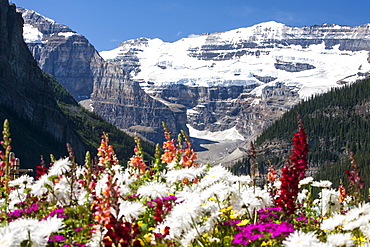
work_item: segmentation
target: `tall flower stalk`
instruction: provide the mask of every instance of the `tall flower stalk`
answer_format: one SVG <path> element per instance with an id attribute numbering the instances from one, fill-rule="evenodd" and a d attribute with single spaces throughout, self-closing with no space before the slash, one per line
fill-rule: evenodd
<path id="1" fill-rule="evenodd" d="M 299 181 L 305 177 L 305 172 L 308 167 L 307 157 L 308 149 L 307 137 L 305 131 L 304 126 L 299 115 L 298 118 L 298 132 L 294 134 L 293 140 L 293 147 L 291 156 L 282 170 L 280 181 L 282 182 L 280 188 L 278 192 L 278 196 L 276 200 L 276 204 L 284 211 L 287 216 L 294 214 L 296 207 L 296 200 L 298 195 L 299 189 Z"/>
<path id="2" fill-rule="evenodd" d="M 4 196 L 5 203 L 4 204 L 4 209 L 5 213 L 6 213 L 8 209 L 9 197 L 9 189 L 10 171 L 11 167 L 15 160 L 15 157 L 13 160 L 9 160 L 11 149 L 12 148 L 10 144 L 11 144 L 10 131 L 9 122 L 7 119 L 4 121 L 2 135 L 3 133 L 3 139 L 0 143 L 4 149 L 4 151 L 0 151 L 0 172 L 1 180 L 2 192 L 1 190 L 2 195 L 0 196 Z"/>
<path id="3" fill-rule="evenodd" d="M 361 181 L 361 174 L 360 169 L 354 157 L 354 155 L 352 151 L 350 154 L 351 166 L 352 170 L 346 169 L 345 173 L 349 181 L 349 193 L 353 198 L 352 197 L 352 202 L 354 205 L 358 205 L 362 200 L 363 202 L 363 197 L 361 193 L 361 191 L 365 183 L 364 181 Z"/>

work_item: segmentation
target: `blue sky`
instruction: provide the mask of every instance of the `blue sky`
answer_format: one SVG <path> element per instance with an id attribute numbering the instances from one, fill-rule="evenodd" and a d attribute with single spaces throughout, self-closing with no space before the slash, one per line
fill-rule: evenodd
<path id="1" fill-rule="evenodd" d="M 356 0 L 352 1 L 344 0 L 298 0 L 292 1 L 286 0 L 166 0 L 9 0 L 19 6 L 32 9 L 39 13 L 71 28 L 75 31 L 85 36 L 95 47 L 99 51 L 116 48 L 120 42 L 138 37 L 159 38 L 165 41 L 172 42 L 192 34 L 198 34 L 208 32 L 220 32 L 243 27 L 247 27 L 261 22 L 274 20 L 292 26 L 309 26 L 317 24 L 327 23 L 354 26 L 370 23 L 370 0 Z"/>

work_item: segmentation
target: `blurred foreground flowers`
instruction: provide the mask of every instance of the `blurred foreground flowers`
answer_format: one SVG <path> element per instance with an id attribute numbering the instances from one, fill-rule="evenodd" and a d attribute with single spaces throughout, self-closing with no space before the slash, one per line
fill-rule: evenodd
<path id="1" fill-rule="evenodd" d="M 293 140 L 293 153 L 283 169 L 280 180 L 271 164 L 266 186 L 256 186 L 254 179 L 247 175 L 235 176 L 226 167 L 202 165 L 196 163 L 196 155 L 187 136 L 183 133 L 176 139 L 172 139 L 169 130 L 165 127 L 166 140 L 161 149 L 158 145 L 154 162 L 145 162 L 139 138 L 135 138 L 136 142 L 135 153 L 128 163 L 126 168 L 120 165 L 109 142 L 109 137 L 104 134 L 98 152 L 97 162 L 93 164 L 91 157 L 87 153 L 85 164 L 81 166 L 75 163 L 72 151 L 69 147 L 69 157 L 53 162 L 48 170 L 45 166 L 39 167 L 37 180 L 27 174 L 10 181 L 9 172 L 13 164 L 8 158 L 11 148 L 9 127 L 7 121 L 4 128 L 2 145 L 5 150 L 0 153 L 1 163 L 1 181 L 0 246 L 265 246 L 370 246 L 370 205 L 359 199 L 360 174 L 353 158 L 351 171 L 347 171 L 353 193 L 348 195 L 342 184 L 337 190 L 332 188 L 330 181 L 315 181 L 310 177 L 304 177 L 307 166 L 306 155 L 308 151 L 307 139 L 301 121 Z M 320 188 L 319 198 L 313 200 L 310 192 L 312 187 Z"/>

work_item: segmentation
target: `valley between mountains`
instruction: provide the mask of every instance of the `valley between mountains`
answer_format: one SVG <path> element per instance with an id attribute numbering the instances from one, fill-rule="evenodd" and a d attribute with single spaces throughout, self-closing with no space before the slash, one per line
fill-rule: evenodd
<path id="1" fill-rule="evenodd" d="M 189 133 L 194 142 L 200 162 L 209 162 L 230 164 L 247 153 L 249 142 L 253 140 L 277 119 L 303 99 L 325 92 L 334 87 L 340 87 L 370 76 L 370 24 L 355 27 L 326 24 L 304 27 L 293 27 L 274 22 L 261 23 L 253 26 L 217 33 L 204 33 L 170 43 L 157 39 L 141 38 L 122 42 L 116 49 L 98 52 L 86 37 L 67 27 L 28 9 L 17 8 L 24 20 L 23 37 L 41 69 L 55 78 L 64 86 L 81 105 L 98 114 L 121 129 L 131 133 L 136 132 L 152 142 L 161 143 L 163 139 L 162 122 L 166 123 L 175 136 L 182 129 Z"/>

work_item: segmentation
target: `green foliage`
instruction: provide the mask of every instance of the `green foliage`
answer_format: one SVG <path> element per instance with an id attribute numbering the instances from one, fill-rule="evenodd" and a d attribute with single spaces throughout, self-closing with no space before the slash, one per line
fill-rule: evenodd
<path id="1" fill-rule="evenodd" d="M 78 103 L 66 89 L 56 80 L 50 75 L 42 71 L 44 79 L 50 84 L 56 96 L 56 100 L 60 102 L 62 102 L 66 104 L 78 106 Z"/>

